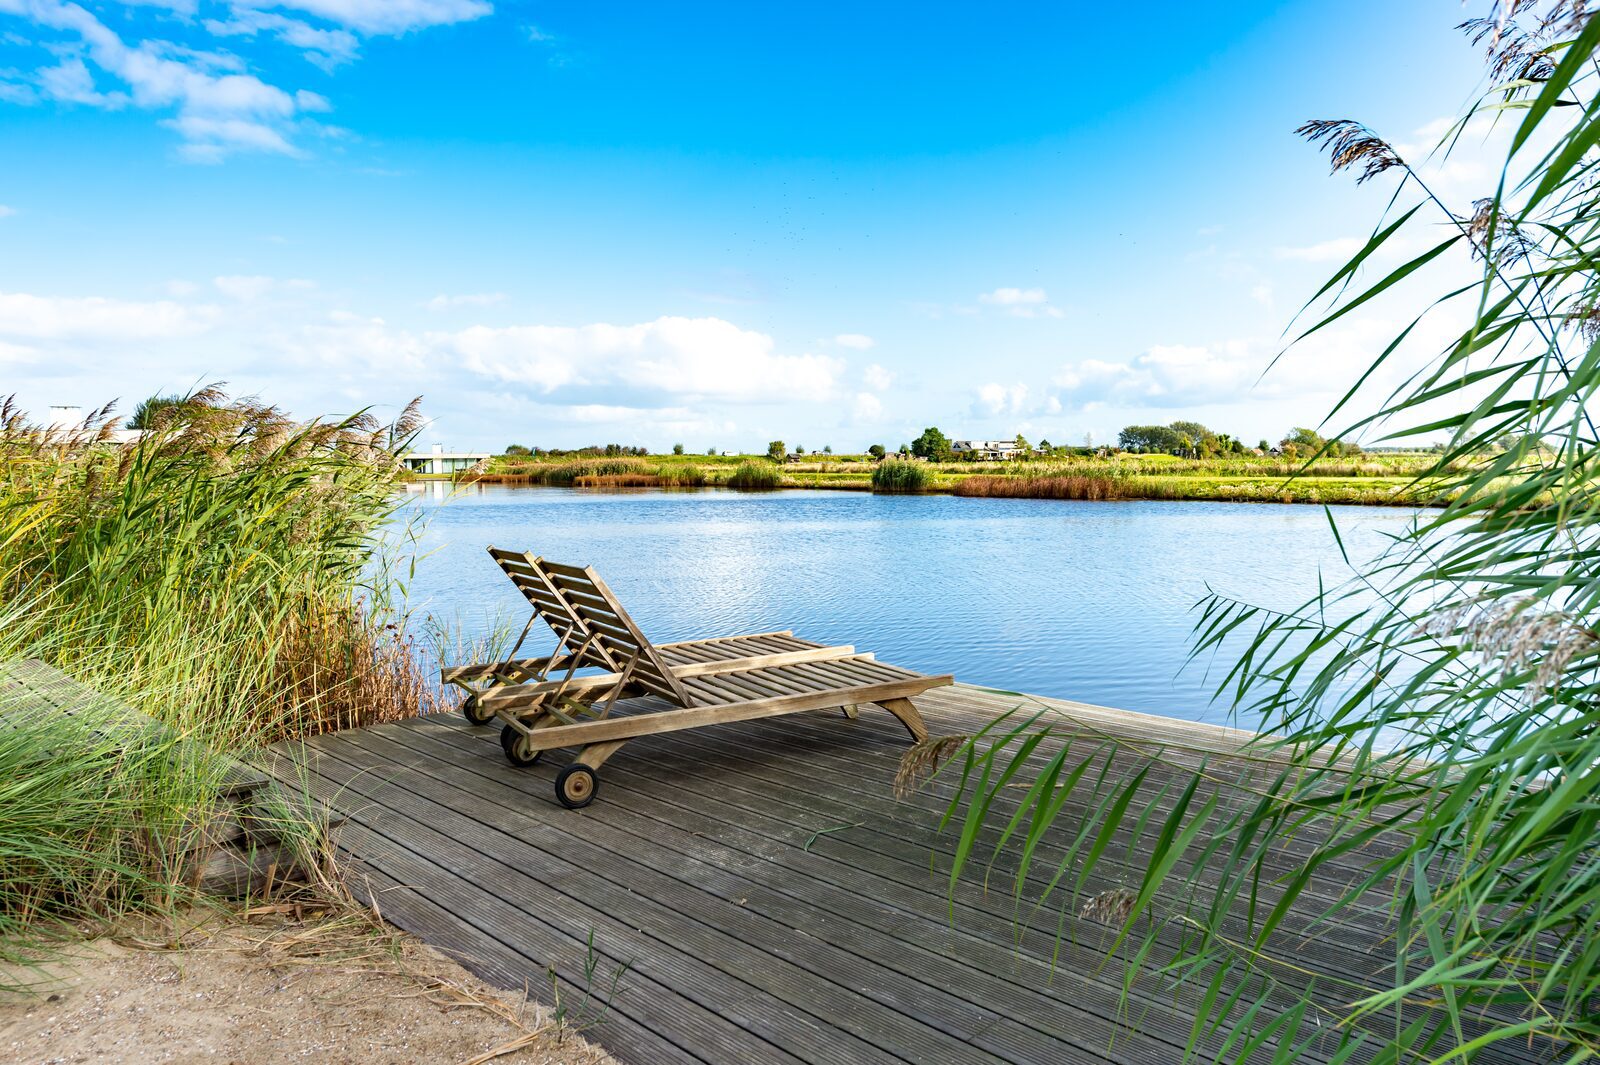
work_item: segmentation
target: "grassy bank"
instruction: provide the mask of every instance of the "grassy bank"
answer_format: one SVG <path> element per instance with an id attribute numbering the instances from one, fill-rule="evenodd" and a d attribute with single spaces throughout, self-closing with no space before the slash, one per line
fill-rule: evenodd
<path id="1" fill-rule="evenodd" d="M 882 493 L 931 492 L 964 496 L 1085 500 L 1141 499 L 1371 505 L 1432 505 L 1437 500 L 1417 478 L 1432 467 L 1433 456 L 1423 453 L 1369 454 L 1357 459 L 1326 459 L 1306 464 L 1268 455 L 1190 460 L 1170 455 L 1112 454 L 1104 457 L 998 463 L 938 463 L 889 459 L 880 463 L 864 455 L 794 457 L 780 465 L 763 456 L 665 456 L 642 458 L 551 460 L 500 457 L 492 461 L 485 482 L 605 489 L 665 487 L 745 487 L 874 491 Z"/>
<path id="2" fill-rule="evenodd" d="M 169 727 L 165 739 L 137 739 L 126 721 L 54 718 L 0 734 L 0 931 L 9 943 L 44 919 L 102 917 L 134 905 L 170 903 L 182 893 L 166 841 L 172 828 L 198 817 L 223 765 L 206 750 L 237 755 L 271 741 L 409 715 L 430 707 L 434 696 L 402 627 L 386 610 L 386 529 L 396 507 L 394 451 L 410 431 L 411 414 L 392 427 L 359 417 L 335 424 L 299 425 L 273 409 L 204 392 L 165 414 L 137 445 L 113 444 L 109 411 L 71 434 L 37 427 L 9 404 L 0 413 L 0 660 L 40 658 Z"/>

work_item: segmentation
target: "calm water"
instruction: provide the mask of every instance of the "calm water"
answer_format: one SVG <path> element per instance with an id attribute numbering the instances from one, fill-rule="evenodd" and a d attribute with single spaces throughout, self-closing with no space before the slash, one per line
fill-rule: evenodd
<path id="1" fill-rule="evenodd" d="M 1315 591 L 1319 569 L 1335 580 L 1345 572 L 1322 508 L 1305 506 L 1146 502 L 1086 503 L 807 491 L 759 494 L 716 491 L 601 494 L 557 489 L 482 487 L 447 496 L 443 486 L 426 486 L 413 497 L 428 522 L 422 558 L 410 588 L 411 602 L 473 634 L 510 619 L 520 628 L 528 610 L 483 549 L 490 543 L 598 568 L 648 635 L 657 641 L 788 628 L 807 638 L 855 645 L 890 662 L 975 683 L 1196 720 L 1228 721 L 1228 707 L 1211 702 L 1213 686 L 1199 666 L 1184 667 L 1196 602 L 1209 587 L 1262 605 L 1292 607 Z M 1373 508 L 1337 508 L 1341 534 L 1353 558 L 1371 556 L 1409 521 L 1409 512 Z"/>

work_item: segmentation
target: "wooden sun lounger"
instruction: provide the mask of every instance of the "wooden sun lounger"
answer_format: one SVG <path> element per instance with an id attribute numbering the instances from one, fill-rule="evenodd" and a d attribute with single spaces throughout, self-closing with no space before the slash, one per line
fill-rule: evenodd
<path id="1" fill-rule="evenodd" d="M 532 765 L 549 748 L 577 747 L 575 758 L 556 775 L 557 799 L 571 809 L 588 805 L 597 793 L 599 766 L 630 739 L 664 732 L 839 707 L 852 717 L 858 704 L 878 704 L 902 722 L 916 741 L 926 739 L 927 731 L 911 699 L 933 687 L 953 683 L 951 675 L 929 676 L 881 662 L 848 646 L 826 646 L 780 631 L 656 645 L 647 639 L 594 569 L 562 565 L 532 556 L 495 552 L 495 558 L 535 605 L 535 614 L 555 627 L 561 647 L 551 657 L 445 669 L 442 678 L 470 689 L 468 718 L 483 724 L 496 717 L 503 722 L 501 744 L 513 765 Z M 669 704 L 665 709 L 611 715 L 618 700 L 653 694 Z M 602 671 L 596 674 L 579 673 L 588 666 Z"/>

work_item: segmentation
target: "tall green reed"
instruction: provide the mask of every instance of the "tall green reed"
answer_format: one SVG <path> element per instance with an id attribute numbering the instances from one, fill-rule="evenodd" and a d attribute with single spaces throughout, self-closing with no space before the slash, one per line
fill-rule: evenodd
<path id="1" fill-rule="evenodd" d="M 1188 1051 L 1221 1039 L 1219 1058 L 1293 1060 L 1315 1042 L 1342 1060 L 1445 1062 L 1504 1059 L 1507 1052 L 1571 1063 L 1600 1053 L 1600 565 L 1600 435 L 1589 407 L 1600 381 L 1600 19 L 1576 0 L 1499 4 L 1462 27 L 1489 50 L 1490 87 L 1445 135 L 1429 162 L 1442 162 L 1495 127 L 1506 136 L 1502 166 L 1476 202 L 1450 203 L 1427 183 L 1427 170 L 1369 128 L 1348 120 L 1308 122 L 1299 132 L 1329 152 L 1334 169 L 1397 182 L 1388 216 L 1315 297 L 1309 337 L 1380 296 L 1393 303 L 1435 278 L 1434 292 L 1335 409 L 1372 404 L 1347 432 L 1384 430 L 1403 440 L 1446 433 L 1449 443 L 1417 480 L 1447 505 L 1423 516 L 1383 556 L 1291 611 L 1273 611 L 1215 594 L 1201 604 L 1194 653 L 1223 663 L 1219 695 L 1264 728 L 1245 776 L 1185 764 L 1112 738 L 1091 745 L 1122 757 L 1123 772 L 1090 770 L 1049 718 L 1007 719 L 965 745 L 951 816 L 964 823 L 953 879 L 988 855 L 1014 862 L 1016 892 L 1064 906 L 1112 862 L 1108 840 L 1130 838 L 1131 873 L 1109 914 L 1119 948 L 1192 985 L 1198 1013 Z M 1321 1001 L 1293 960 L 1271 957 L 1269 943 L 1348 936 L 1344 913 L 1383 900 L 1388 964 L 1376 973 L 1323 973 Z M 1394 391 L 1368 398 L 1377 374 L 1404 356 L 1422 320 L 1466 323 Z M 1044 888 L 1027 873 L 1043 839 L 1071 842 L 1052 852 Z M 1150 799 L 1155 764 L 1174 782 Z M 1291 838 L 1302 849 L 1286 864 L 1282 848 Z"/>
<path id="2" fill-rule="evenodd" d="M 226 759 L 273 741 L 427 711 L 437 697 L 390 597 L 393 571 L 409 540 L 396 525 L 398 453 L 417 426 L 414 404 L 391 426 L 361 415 L 333 423 L 297 423 L 273 408 L 207 390 L 149 412 L 147 431 L 135 444 L 117 444 L 109 408 L 69 431 L 34 426 L 12 403 L 0 404 L 0 662 L 41 658 L 109 697 L 107 707 L 72 716 L 50 715 L 0 733 L 0 956 L 27 955 L 29 939 L 51 925 L 188 899 L 185 828 L 203 820 Z"/>

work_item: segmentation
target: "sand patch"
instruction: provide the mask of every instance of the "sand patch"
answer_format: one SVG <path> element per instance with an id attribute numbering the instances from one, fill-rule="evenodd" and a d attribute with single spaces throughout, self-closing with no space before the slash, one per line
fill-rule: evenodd
<path id="1" fill-rule="evenodd" d="M 135 1065 L 174 1062 L 286 1063 L 290 1062 L 369 1063 L 466 1062 L 520 1042 L 525 1045 L 492 1059 L 506 1065 L 597 1065 L 614 1061 L 600 1049 L 554 1024 L 543 1005 L 488 985 L 414 938 L 389 930 L 362 929 L 347 917 L 308 921 L 272 917 L 247 921 L 215 920 L 182 932 L 178 949 L 156 949 L 166 929 L 145 928 L 68 946 L 67 955 L 46 965 L 47 985 L 30 995 L 0 994 L 0 1061 L 33 1063 L 126 1062 Z M 19 970 L 4 969 L 0 981 L 16 980 Z"/>

